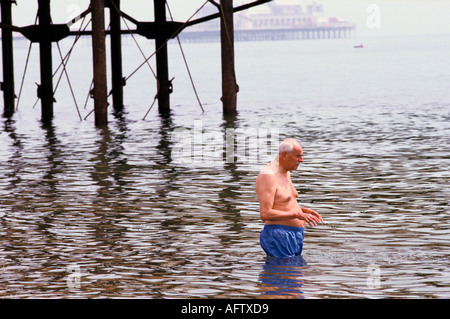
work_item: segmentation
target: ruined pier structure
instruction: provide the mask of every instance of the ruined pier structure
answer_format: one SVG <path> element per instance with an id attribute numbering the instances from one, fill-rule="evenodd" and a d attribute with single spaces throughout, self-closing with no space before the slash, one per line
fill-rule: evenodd
<path id="1" fill-rule="evenodd" d="M 16 0 L 0 0 L 1 8 L 2 49 L 3 59 L 3 80 L 1 87 L 4 97 L 4 116 L 9 117 L 14 114 L 14 103 L 16 98 L 14 80 L 14 71 L 13 32 L 19 32 L 30 41 L 34 43 L 39 43 L 40 65 L 40 78 L 41 82 L 38 86 L 37 95 L 41 102 L 41 118 L 43 122 L 51 122 L 53 115 L 53 105 L 55 101 L 53 96 L 52 63 L 52 43 L 59 41 L 69 36 L 83 35 L 92 37 L 93 59 L 93 87 L 92 94 L 94 101 L 95 125 L 100 126 L 106 125 L 108 121 L 107 108 L 108 104 L 105 37 L 109 34 L 111 45 L 111 55 L 112 99 L 114 109 L 119 111 L 123 109 L 123 91 L 124 81 L 122 71 L 121 35 L 131 32 L 155 41 L 156 52 L 157 96 L 159 113 L 164 114 L 170 113 L 170 94 L 172 90 L 172 84 L 169 79 L 168 64 L 167 41 L 175 37 L 187 27 L 217 18 L 221 19 L 222 101 L 224 114 L 232 114 L 236 112 L 236 97 L 238 89 L 234 69 L 234 46 L 233 13 L 242 10 L 271 1 L 269 0 L 259 0 L 234 8 L 231 0 L 207 0 L 218 8 L 218 13 L 186 22 L 168 21 L 166 17 L 166 0 L 147 0 L 153 1 L 154 9 L 154 20 L 150 22 L 138 21 L 120 10 L 120 0 L 91 0 L 88 8 L 76 18 L 65 24 L 53 24 L 51 19 L 50 0 L 38 0 L 38 23 L 34 25 L 19 27 L 13 25 L 12 16 L 12 4 L 16 4 Z M 92 31 L 71 31 L 70 26 L 90 13 L 92 20 Z M 121 18 L 127 19 L 137 26 L 134 30 L 121 30 Z M 109 8 L 110 20 L 110 30 L 105 30 L 105 8 Z"/>

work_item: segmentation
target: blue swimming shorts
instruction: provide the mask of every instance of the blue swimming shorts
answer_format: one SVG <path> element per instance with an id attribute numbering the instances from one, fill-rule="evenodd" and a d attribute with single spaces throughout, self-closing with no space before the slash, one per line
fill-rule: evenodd
<path id="1" fill-rule="evenodd" d="M 260 235 L 260 244 L 262 248 L 268 256 L 279 257 L 287 257 L 300 256 L 302 252 L 304 235 L 304 227 L 297 227 L 281 225 L 265 225 Z"/>

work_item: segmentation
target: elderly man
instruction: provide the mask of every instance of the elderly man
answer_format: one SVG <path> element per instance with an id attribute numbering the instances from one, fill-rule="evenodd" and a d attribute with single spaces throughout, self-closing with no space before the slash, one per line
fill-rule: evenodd
<path id="1" fill-rule="evenodd" d="M 311 209 L 299 206 L 297 199 L 298 194 L 293 185 L 290 176 L 290 171 L 296 170 L 301 162 L 303 162 L 303 150 L 300 144 L 294 139 L 290 138 L 285 140 L 280 144 L 277 158 L 262 168 L 256 180 L 255 186 L 260 205 L 260 215 L 265 224 L 260 236 L 260 242 L 261 246 L 268 256 L 281 257 L 287 257 L 300 256 L 303 248 L 304 228 L 306 222 L 311 226 L 323 222 L 322 218 L 318 213 Z"/>

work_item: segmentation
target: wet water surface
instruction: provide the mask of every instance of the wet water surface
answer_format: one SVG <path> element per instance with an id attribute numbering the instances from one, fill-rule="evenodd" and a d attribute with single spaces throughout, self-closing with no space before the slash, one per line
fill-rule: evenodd
<path id="1" fill-rule="evenodd" d="M 187 83 L 173 99 L 174 110 L 170 117 L 160 117 L 154 109 L 146 120 L 141 119 L 151 101 L 139 104 L 139 94 L 131 97 L 126 113 L 116 117 L 111 114 L 109 127 L 97 129 L 90 120 L 79 122 L 72 106 L 56 113 L 54 124 L 45 126 L 39 122 L 39 111 L 26 104 L 10 119 L 2 119 L 0 133 L 0 296 L 6 298 L 105 298 L 128 297 L 163 298 L 408 298 L 413 297 L 450 298 L 450 228 L 449 224 L 450 180 L 449 164 L 450 110 L 447 91 L 441 82 L 404 95 L 398 93 L 416 85 L 416 78 L 406 75 L 405 83 L 397 84 L 396 75 L 412 69 L 407 58 L 417 59 L 413 52 L 404 59 L 405 66 L 397 64 L 392 52 L 376 48 L 355 54 L 340 42 L 280 42 L 292 60 L 276 70 L 288 77 L 298 74 L 299 81 L 286 85 L 284 92 L 258 93 L 254 87 L 275 86 L 281 75 L 273 70 L 270 80 L 254 76 L 269 57 L 254 58 L 255 44 L 238 44 L 237 51 L 241 91 L 238 117 L 223 119 L 219 103 L 206 105 L 207 111 L 202 114 L 193 100 Z M 320 212 L 326 223 L 313 229 L 307 227 L 303 258 L 288 260 L 267 259 L 259 245 L 259 234 L 262 227 L 254 185 L 258 169 L 272 158 L 261 152 L 261 145 L 277 146 L 261 137 L 258 146 L 250 143 L 244 153 L 236 154 L 233 161 L 210 161 L 206 155 L 201 162 L 178 161 L 171 152 L 178 144 L 171 133 L 182 128 L 193 134 L 194 123 L 202 123 L 202 132 L 218 136 L 214 143 L 205 138 L 200 143 L 205 149 L 218 146 L 219 151 L 226 149 L 226 129 L 278 129 L 280 139 L 293 136 L 302 143 L 305 153 L 304 163 L 291 175 L 301 203 Z M 296 93 L 308 68 L 302 61 L 306 56 L 313 60 L 333 45 L 342 64 L 336 71 L 315 68 L 317 78 L 312 76 L 306 90 Z M 351 62 L 369 68 L 362 58 L 363 53 L 387 67 L 403 68 L 388 78 L 362 72 L 348 75 Z M 199 72 L 199 86 L 208 100 L 210 74 Z M 204 63 L 217 63 L 208 59 L 216 49 L 216 44 L 203 44 Z M 429 65 L 429 77 L 448 78 L 448 63 L 446 71 Z M 320 78 L 324 93 L 313 96 L 313 90 Z M 391 80 L 396 84 L 380 93 L 381 84 Z M 291 64 L 305 72 L 285 71 Z M 198 48 L 193 43 L 186 51 L 194 54 Z M 256 43 L 270 54 L 272 49 L 263 43 Z M 259 150 L 256 160 L 250 155 Z M 345 71 L 348 77 L 337 77 Z"/>

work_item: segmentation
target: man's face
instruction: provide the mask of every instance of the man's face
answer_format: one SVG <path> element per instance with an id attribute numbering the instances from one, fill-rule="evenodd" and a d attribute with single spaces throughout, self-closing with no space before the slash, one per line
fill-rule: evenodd
<path id="1" fill-rule="evenodd" d="M 295 145 L 292 152 L 291 153 L 285 152 L 283 153 L 285 161 L 285 168 L 290 171 L 295 170 L 296 170 L 301 162 L 303 162 L 303 150 L 301 146 L 299 145 Z"/>

